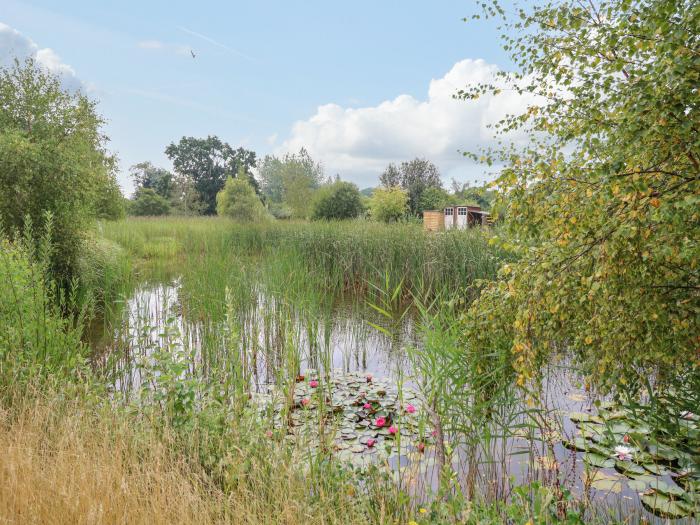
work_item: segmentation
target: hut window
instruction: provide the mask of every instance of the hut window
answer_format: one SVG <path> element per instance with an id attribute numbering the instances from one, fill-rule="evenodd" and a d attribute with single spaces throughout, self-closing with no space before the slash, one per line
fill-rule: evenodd
<path id="1" fill-rule="evenodd" d="M 467 215 L 467 208 L 461 207 L 459 208 L 458 209 L 458 215 L 462 215 L 463 216 Z"/>

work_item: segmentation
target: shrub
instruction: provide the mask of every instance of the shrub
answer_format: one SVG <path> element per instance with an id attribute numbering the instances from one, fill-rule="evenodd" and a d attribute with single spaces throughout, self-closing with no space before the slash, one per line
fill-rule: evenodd
<path id="1" fill-rule="evenodd" d="M 230 176 L 226 181 L 224 187 L 217 195 L 217 214 L 221 216 L 225 216 L 241 222 L 250 222 L 266 220 L 269 217 L 261 201 L 249 181 L 244 176 L 235 179 Z"/>
<path id="2" fill-rule="evenodd" d="M 339 181 L 323 187 L 319 189 L 313 204 L 312 215 L 312 219 L 340 220 L 345 219 L 350 219 L 358 217 L 363 211 L 362 197 L 356 185 L 348 182 Z"/>
<path id="3" fill-rule="evenodd" d="M 29 58 L 23 65 L 16 61 L 13 68 L 0 69 L 0 197 L 0 222 L 8 236 L 25 229 L 28 217 L 34 225 L 42 224 L 46 212 L 50 212 L 52 216 L 54 250 L 51 265 L 54 274 L 66 282 L 74 275 L 77 258 L 83 247 L 83 233 L 98 211 L 98 200 L 105 192 L 115 194 L 114 159 L 106 153 L 106 139 L 101 130 L 104 120 L 96 113 L 95 103 L 79 92 L 72 92 L 63 88 L 58 77 L 44 70 Z M 37 228 L 35 242 L 44 233 Z"/>
<path id="4" fill-rule="evenodd" d="M 170 210 L 170 204 L 166 199 L 159 195 L 152 188 L 142 188 L 137 193 L 130 205 L 130 214 L 138 216 L 154 216 L 167 215 Z"/>
<path id="5" fill-rule="evenodd" d="M 398 187 L 393 187 L 389 188 L 379 188 L 375 190 L 370 200 L 370 212 L 373 219 L 383 222 L 393 222 L 397 221 L 405 216 L 408 210 L 408 195 L 406 191 Z"/>

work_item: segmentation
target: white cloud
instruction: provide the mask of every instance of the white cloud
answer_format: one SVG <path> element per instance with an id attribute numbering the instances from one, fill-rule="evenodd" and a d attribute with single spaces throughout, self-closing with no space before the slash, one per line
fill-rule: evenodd
<path id="1" fill-rule="evenodd" d="M 137 43 L 139 48 L 148 50 L 172 52 L 185 56 L 190 56 L 191 48 L 183 45 L 166 43 L 158 40 L 144 40 Z"/>
<path id="2" fill-rule="evenodd" d="M 457 63 L 441 78 L 431 80 L 426 100 L 422 100 L 403 94 L 372 107 L 348 108 L 333 103 L 319 106 L 315 114 L 306 120 L 295 122 L 290 134 L 277 150 L 279 154 L 304 147 L 332 173 L 337 173 L 362 185 L 375 184 L 378 176 L 389 162 L 398 162 L 419 156 L 427 158 L 437 164 L 446 180 L 453 176 L 463 180 L 486 179 L 486 169 L 467 160 L 459 151 L 473 151 L 493 143 L 494 130 L 487 128 L 509 113 L 520 113 L 534 100 L 511 91 L 504 91 L 496 97 L 488 95 L 474 101 L 457 100 L 452 97 L 458 90 L 477 83 L 492 82 L 499 68 L 482 60 L 465 59 Z"/>
<path id="3" fill-rule="evenodd" d="M 57 53 L 49 48 L 40 48 L 30 39 L 8 25 L 0 23 L 0 67 L 11 66 L 16 58 L 21 62 L 29 57 L 33 57 L 37 63 L 61 78 L 63 84 L 66 88 L 78 90 L 84 87 L 72 67 L 62 62 Z"/>

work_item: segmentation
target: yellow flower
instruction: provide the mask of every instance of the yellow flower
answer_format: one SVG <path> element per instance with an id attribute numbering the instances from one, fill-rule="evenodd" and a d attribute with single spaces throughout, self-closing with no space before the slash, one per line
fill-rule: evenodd
<path id="1" fill-rule="evenodd" d="M 427 510 L 424 508 L 420 508 L 419 511 L 419 513 L 423 514 L 427 513 Z"/>
<path id="2" fill-rule="evenodd" d="M 410 520 L 412 521 L 409 521 L 407 525 L 419 525 L 416 521 Z"/>

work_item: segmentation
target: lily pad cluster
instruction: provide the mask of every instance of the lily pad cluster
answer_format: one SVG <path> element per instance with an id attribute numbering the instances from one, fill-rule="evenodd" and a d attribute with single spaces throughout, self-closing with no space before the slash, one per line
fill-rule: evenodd
<path id="1" fill-rule="evenodd" d="M 333 375 L 329 380 L 320 377 L 311 369 L 298 378 L 293 393 L 291 410 L 283 411 L 279 396 L 275 396 L 273 425 L 276 432 L 283 434 L 285 440 L 304 444 L 305 451 L 316 453 L 322 446 L 339 459 L 360 467 L 370 461 L 387 460 L 403 463 L 411 456 L 422 455 L 431 439 L 430 432 L 424 425 L 425 416 L 420 409 L 417 394 L 405 386 L 399 394 L 399 386 L 387 379 L 377 379 L 370 375 L 357 372 Z"/>
<path id="2" fill-rule="evenodd" d="M 700 416 L 688 413 L 677 415 L 679 432 L 673 436 L 653 432 L 648 424 L 631 411 L 612 403 L 602 403 L 597 414 L 581 412 L 570 413 L 569 417 L 578 427 L 578 433 L 573 439 L 562 441 L 565 447 L 582 453 L 582 460 L 589 468 L 586 473 L 586 482 L 595 489 L 619 494 L 625 482 L 631 490 L 640 493 L 642 503 L 648 511 L 665 518 L 678 518 L 700 515 Z"/>

